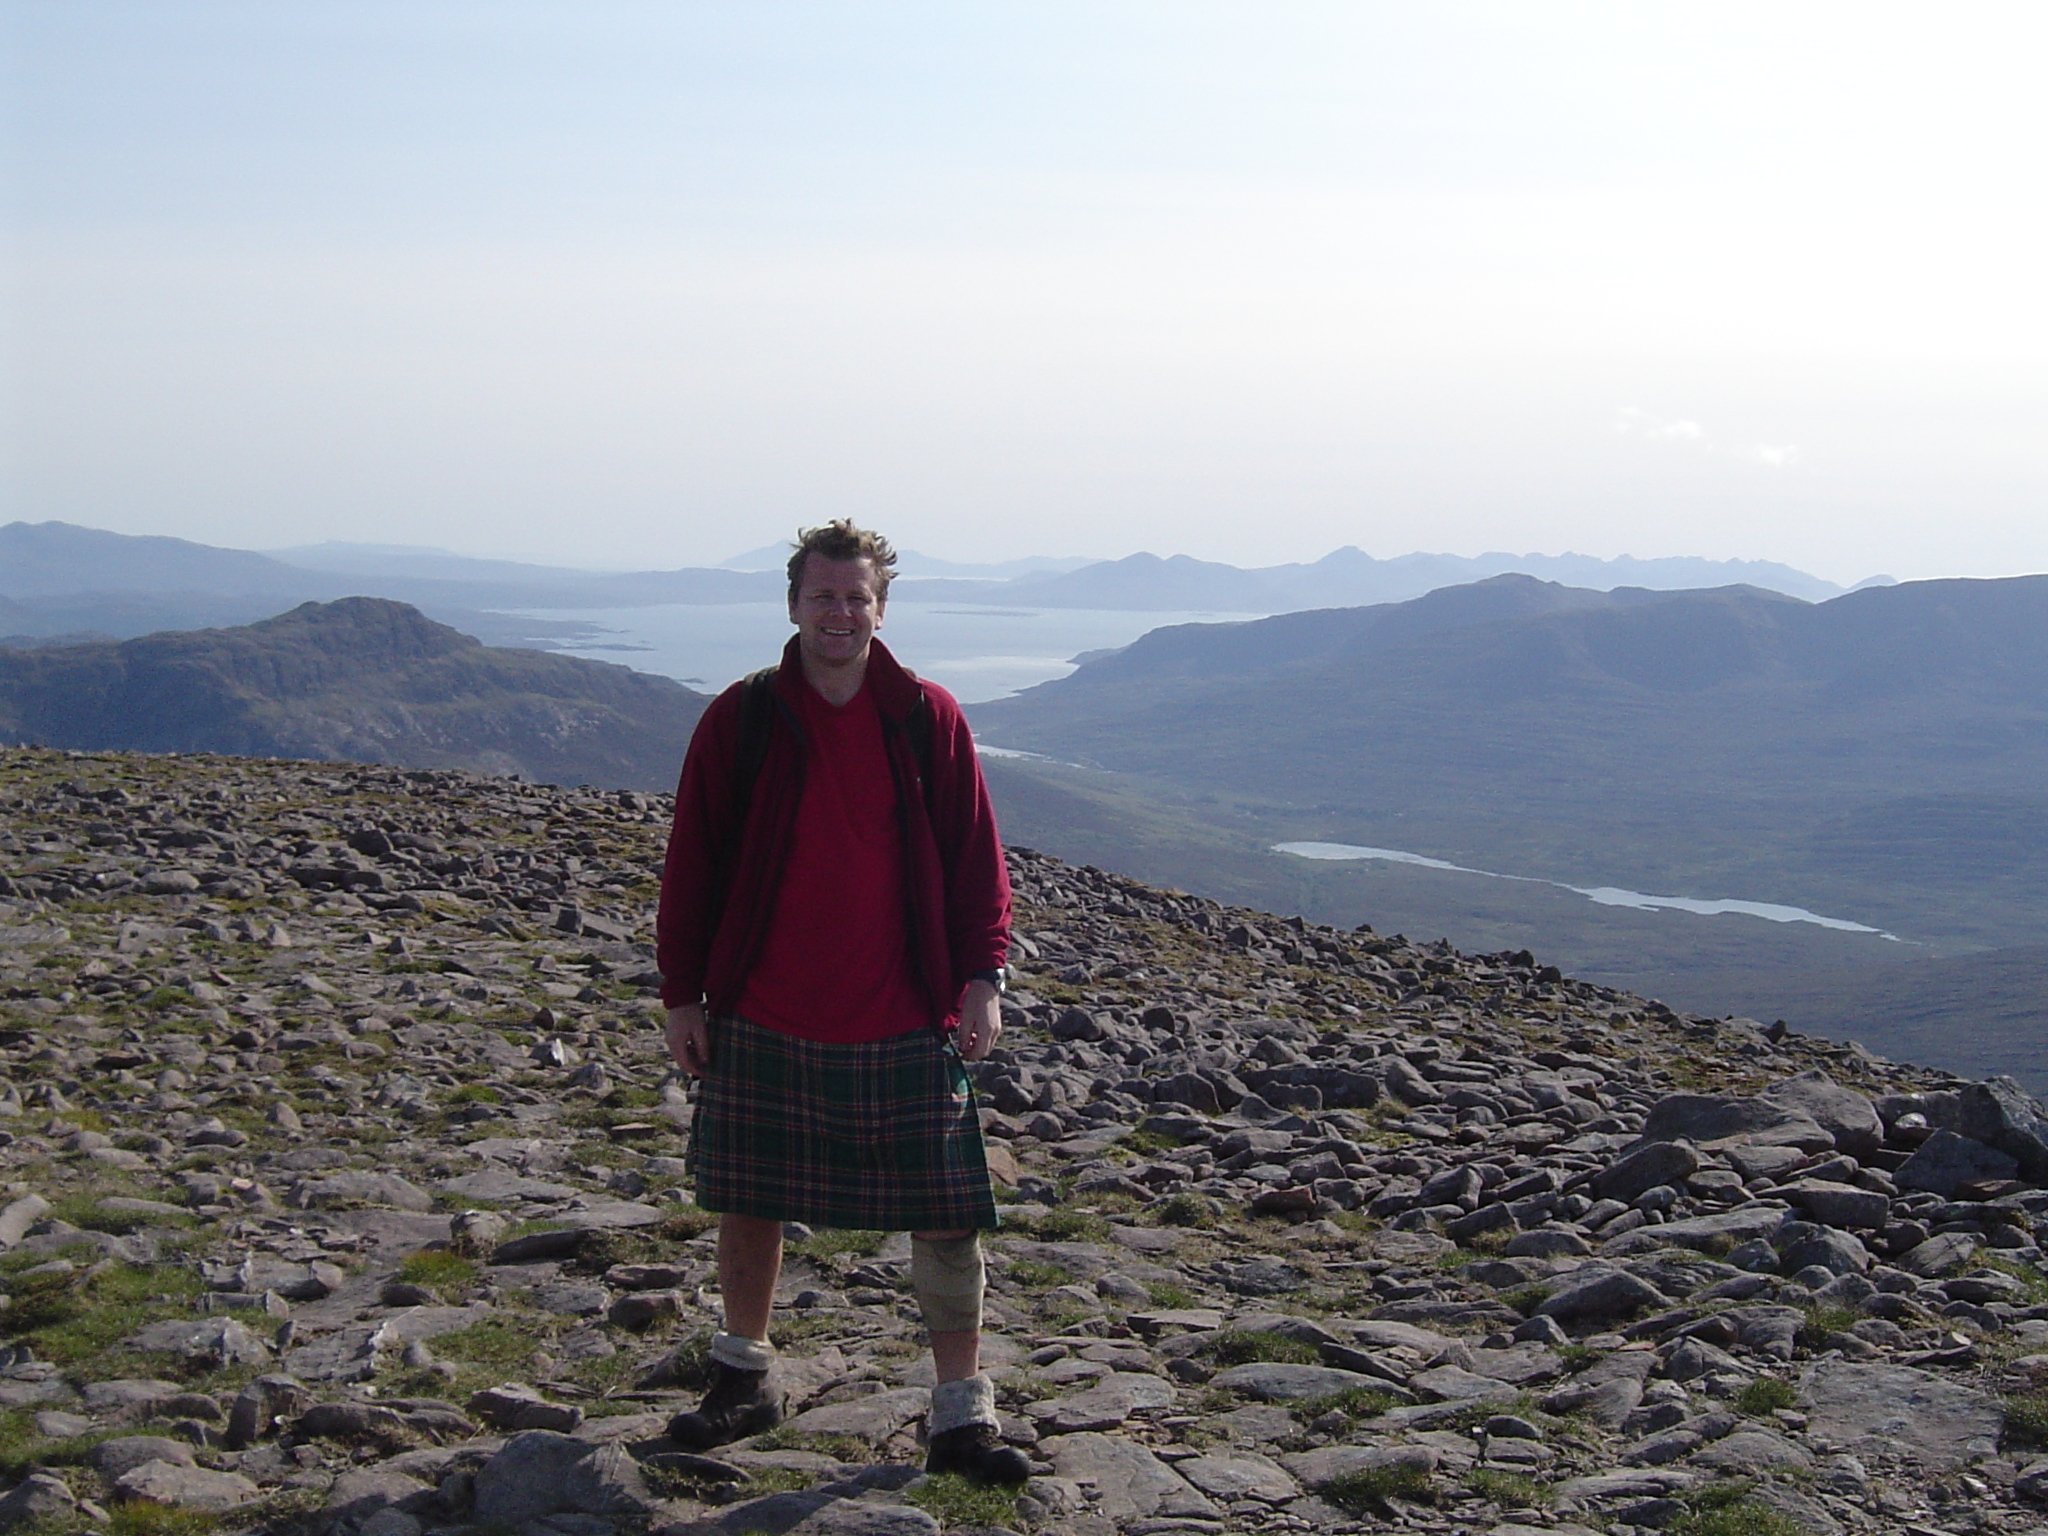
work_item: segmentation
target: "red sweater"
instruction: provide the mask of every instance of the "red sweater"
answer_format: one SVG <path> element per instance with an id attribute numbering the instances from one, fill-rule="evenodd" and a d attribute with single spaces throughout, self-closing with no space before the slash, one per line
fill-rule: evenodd
<path id="1" fill-rule="evenodd" d="M 847 1043 L 877 1040 L 927 1027 L 922 983 L 911 966 L 903 887 L 903 844 L 895 808 L 894 782 L 873 694 L 864 684 L 851 701 L 837 708 L 807 686 L 801 689 L 799 726 L 809 749 L 797 819 L 763 946 L 746 978 L 736 1013 L 753 1023 L 814 1040 Z"/>
<path id="2" fill-rule="evenodd" d="M 701 716 L 683 765 L 665 864 L 657 927 L 657 962 L 662 973 L 661 1001 L 671 1007 L 703 1000 L 714 1014 L 733 1012 L 765 942 L 805 783 L 807 744 L 800 734 L 802 671 L 793 637 L 773 682 L 781 703 L 752 792 L 729 889 L 720 893 L 715 868 L 731 818 L 742 685 L 727 688 Z M 903 845 L 905 922 L 930 1024 L 940 1028 L 954 1021 L 965 984 L 977 972 L 1001 967 L 1007 955 L 1011 896 L 995 820 L 964 717 L 950 693 L 911 675 L 875 640 L 864 677 L 881 719 Z M 920 765 L 904 725 L 918 708 L 930 712 L 931 784 L 920 787 Z"/>

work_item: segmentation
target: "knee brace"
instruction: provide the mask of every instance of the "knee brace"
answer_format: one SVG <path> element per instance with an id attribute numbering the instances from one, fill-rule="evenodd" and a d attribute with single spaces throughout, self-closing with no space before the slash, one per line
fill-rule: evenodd
<path id="1" fill-rule="evenodd" d="M 913 1236 L 911 1240 L 911 1277 L 926 1327 L 933 1334 L 972 1331 L 980 1328 L 985 1282 L 985 1268 L 977 1233 L 970 1232 L 963 1237 L 934 1241 Z"/>

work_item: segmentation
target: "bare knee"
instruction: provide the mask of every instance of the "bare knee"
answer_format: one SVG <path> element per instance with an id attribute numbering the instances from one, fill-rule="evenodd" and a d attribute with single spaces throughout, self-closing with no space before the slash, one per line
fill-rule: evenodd
<path id="1" fill-rule="evenodd" d="M 914 1239 L 924 1242 L 952 1242 L 971 1235 L 972 1228 L 952 1230 L 920 1231 L 911 1233 Z"/>

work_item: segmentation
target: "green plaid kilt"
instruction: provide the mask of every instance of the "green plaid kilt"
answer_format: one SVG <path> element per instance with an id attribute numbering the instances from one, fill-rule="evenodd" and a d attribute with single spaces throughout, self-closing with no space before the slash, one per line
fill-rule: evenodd
<path id="1" fill-rule="evenodd" d="M 710 1019 L 711 1065 L 700 1085 L 688 1154 L 698 1203 L 703 1209 L 845 1229 L 899 1231 L 995 1228 L 998 1224 L 972 1084 L 958 1052 L 926 1028 L 871 1042 L 830 1043 L 807 1040 L 732 1017 Z"/>

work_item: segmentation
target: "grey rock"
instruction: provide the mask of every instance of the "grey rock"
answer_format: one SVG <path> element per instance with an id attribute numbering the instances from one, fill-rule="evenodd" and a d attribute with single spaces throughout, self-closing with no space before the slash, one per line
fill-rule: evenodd
<path id="1" fill-rule="evenodd" d="M 1954 1466 L 1995 1454 L 2004 1416 L 1996 1399 L 1930 1372 L 1910 1367 L 1827 1359 L 1808 1369 L 1800 1383 L 1800 1402 L 1809 1415 L 1808 1442 L 1819 1448 L 1912 1461 L 1931 1470 Z"/>
<path id="2" fill-rule="evenodd" d="M 1962 1183 L 1973 1180 L 2011 1178 L 2018 1170 L 2018 1163 L 2011 1155 L 1948 1130 L 1936 1130 L 1892 1176 L 1901 1190 L 1921 1190 L 1951 1198 Z"/>
<path id="3" fill-rule="evenodd" d="M 77 1505 L 76 1498 L 62 1478 L 51 1472 L 37 1470 L 31 1472 L 15 1487 L 0 1497 L 0 1532 L 36 1521 L 62 1519 L 72 1515 Z"/>
<path id="4" fill-rule="evenodd" d="M 1818 1068 L 1790 1077 L 1764 1090 L 1758 1097 L 1808 1117 L 1832 1135 L 1835 1149 L 1860 1159 L 1877 1150 L 1883 1139 L 1883 1125 L 1874 1106 L 1865 1095 L 1837 1084 Z"/>
<path id="5" fill-rule="evenodd" d="M 117 1437 L 103 1441 L 92 1448 L 87 1460 L 110 1484 L 130 1470 L 152 1461 L 164 1461 L 182 1465 L 194 1465 L 193 1447 L 190 1443 L 161 1436 L 144 1435 Z"/>
<path id="6" fill-rule="evenodd" d="M 1268 1402 L 1285 1402 L 1325 1396 L 1352 1389 L 1372 1389 L 1382 1384 L 1377 1378 L 1360 1373 L 1323 1366 L 1276 1362 L 1255 1362 L 1228 1368 L 1218 1373 L 1212 1381 L 1215 1386 Z"/>
<path id="7" fill-rule="evenodd" d="M 206 1469 L 187 1464 L 154 1459 L 125 1473 L 113 1483 L 117 1498 L 143 1500 L 176 1507 L 210 1511 L 227 1511 L 258 1498 L 262 1492 L 255 1482 L 237 1473 Z"/>
<path id="8" fill-rule="evenodd" d="M 567 1434 L 576 1430 L 583 1421 L 583 1410 L 575 1405 L 550 1402 L 532 1387 L 522 1384 L 507 1384 L 473 1392 L 466 1403 L 470 1411 L 495 1428 L 509 1431 L 532 1430 L 551 1430 Z"/>
<path id="9" fill-rule="evenodd" d="M 245 1448 L 274 1432 L 279 1420 L 298 1416 L 313 1405 L 313 1395 L 301 1382 L 289 1375 L 273 1374 L 258 1377 L 242 1389 L 229 1410 L 226 1443 L 232 1450 Z"/>
<path id="10" fill-rule="evenodd" d="M 1802 1179 L 1774 1191 L 1814 1221 L 1831 1226 L 1855 1229 L 1873 1229 L 1882 1225 L 1889 1215 L 1889 1198 L 1881 1192 L 1821 1179 Z"/>
<path id="11" fill-rule="evenodd" d="M 658 1506 L 631 1456 L 618 1444 L 593 1445 L 552 1431 L 530 1430 L 514 1435 L 476 1473 L 473 1515 L 476 1522 L 522 1525 L 562 1513 L 648 1519 Z"/>
<path id="12" fill-rule="evenodd" d="M 1080 1433 L 1047 1440 L 1039 1449 L 1051 1459 L 1057 1475 L 1092 1488 L 1096 1495 L 1095 1512 L 1119 1526 L 1154 1517 L 1217 1520 L 1221 1513 L 1210 1500 L 1139 1443 L 1095 1433 Z"/>
<path id="13" fill-rule="evenodd" d="M 1645 1119 L 1639 1139 L 1644 1142 L 1687 1140 L 1700 1145 L 1736 1140 L 1753 1144 L 1794 1146 L 1811 1153 L 1834 1148 L 1834 1137 L 1806 1114 L 1788 1106 L 1764 1099 L 1717 1095 L 1672 1094 L 1656 1102 Z"/>
<path id="14" fill-rule="evenodd" d="M 1630 1151 L 1603 1171 L 1595 1181 L 1595 1190 L 1601 1198 L 1630 1202 L 1656 1186 L 1680 1183 L 1700 1167 L 1699 1150 L 1690 1142 L 1682 1139 L 1650 1141 Z"/>
<path id="15" fill-rule="evenodd" d="M 1299 1496 L 1302 1489 L 1295 1479 L 1269 1458 L 1249 1452 L 1231 1455 L 1207 1454 L 1186 1459 L 1176 1463 L 1172 1469 L 1204 1495 L 1227 1504 L 1240 1499 L 1253 1499 L 1268 1503 L 1283 1503 Z"/>
<path id="16" fill-rule="evenodd" d="M 1984 1082 L 1965 1085 L 1959 1092 L 1957 1129 L 1965 1136 L 1988 1145 L 2013 1158 L 2021 1174 L 2034 1183 L 2048 1183 L 2048 1112 L 2009 1076 L 1996 1076 Z"/>
<path id="17" fill-rule="evenodd" d="M 1650 1308 L 1668 1307 L 1670 1301 L 1656 1287 L 1625 1271 L 1592 1265 L 1567 1275 L 1536 1309 L 1537 1313 L 1562 1323 L 1618 1320 Z"/>

